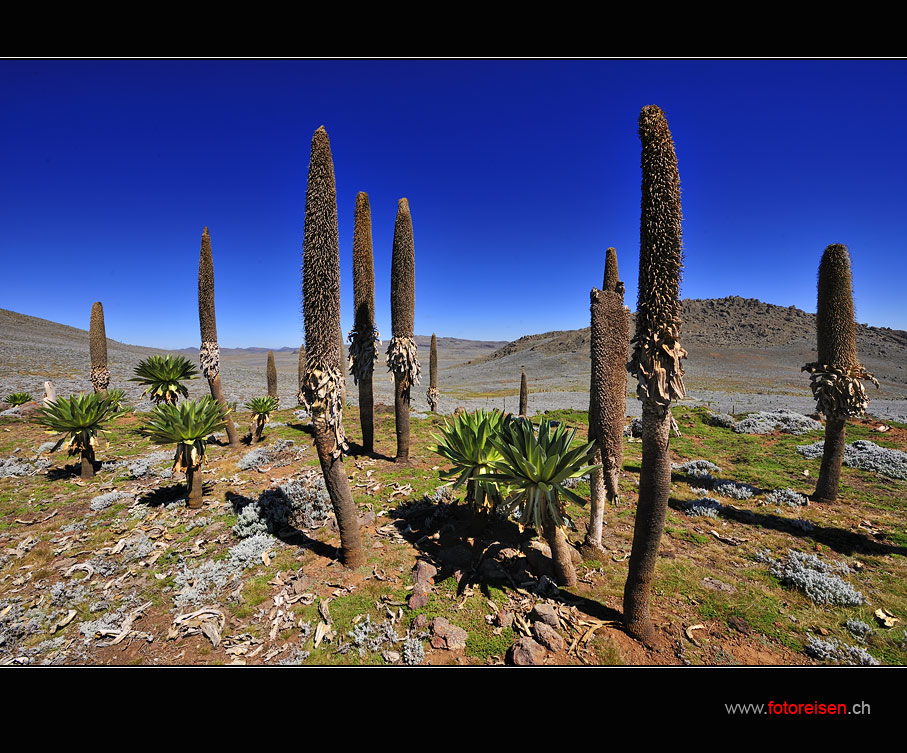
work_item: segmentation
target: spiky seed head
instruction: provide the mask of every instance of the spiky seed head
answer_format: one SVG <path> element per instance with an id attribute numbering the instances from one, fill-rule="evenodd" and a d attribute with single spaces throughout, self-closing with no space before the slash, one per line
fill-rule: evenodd
<path id="1" fill-rule="evenodd" d="M 353 257 L 354 304 L 355 308 L 354 328 L 358 332 L 372 332 L 375 327 L 375 292 L 373 250 L 369 199 L 367 193 L 359 192 L 356 198 L 354 222 Z"/>
<path id="2" fill-rule="evenodd" d="M 108 367 L 106 333 L 103 307 L 101 302 L 95 302 L 92 306 L 90 318 L 90 330 L 89 335 L 90 353 L 91 367 Z"/>
<path id="3" fill-rule="evenodd" d="M 818 359 L 820 363 L 831 365 L 841 368 L 856 368 L 859 364 L 857 353 L 850 256 L 846 246 L 834 243 L 825 249 L 820 263 L 818 277 L 817 332 Z"/>
<path id="4" fill-rule="evenodd" d="M 217 342 L 217 335 L 215 310 L 213 259 L 209 229 L 205 226 L 201 239 L 201 243 L 198 274 L 198 303 L 201 338 L 202 342 Z"/>
<path id="5" fill-rule="evenodd" d="M 437 339 L 435 333 L 433 333 L 431 338 L 430 353 L 430 389 L 437 389 L 438 385 Z"/>
<path id="6" fill-rule="evenodd" d="M 338 347 L 340 340 L 340 270 L 335 179 L 329 137 L 322 125 L 313 135 L 306 196 L 303 253 L 303 306 L 307 362 L 341 369 Z"/>
<path id="7" fill-rule="evenodd" d="M 642 108 L 639 119 L 639 134 L 642 145 L 642 183 L 639 286 L 633 356 L 630 367 L 639 380 L 637 391 L 640 398 L 662 407 L 684 396 L 683 371 L 680 360 L 687 355 L 678 342 L 681 324 L 679 298 L 682 258 L 680 183 L 673 141 L 663 112 L 658 106 L 651 105 Z"/>
<path id="8" fill-rule="evenodd" d="M 267 359 L 267 386 L 268 396 L 276 398 L 278 397 L 277 384 L 277 374 L 275 360 L 273 351 L 269 351 Z"/>
<path id="9" fill-rule="evenodd" d="M 391 281 L 391 305 L 393 338 L 414 337 L 415 268 L 414 263 L 414 246 L 412 222 L 408 200 L 403 198 L 399 200 L 395 226 L 392 258 Z"/>
<path id="10" fill-rule="evenodd" d="M 623 300 L 624 291 L 624 285 L 619 279 L 616 249 L 613 247 L 609 247 L 606 252 L 606 257 L 603 286 L 602 291 L 617 292 Z"/>

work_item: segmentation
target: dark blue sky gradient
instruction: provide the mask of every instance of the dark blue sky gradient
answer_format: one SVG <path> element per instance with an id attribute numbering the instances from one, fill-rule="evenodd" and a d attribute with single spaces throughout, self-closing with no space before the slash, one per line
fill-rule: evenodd
<path id="1" fill-rule="evenodd" d="M 513 339 L 524 334 L 588 326 L 589 288 L 601 285 L 605 248 L 615 245 L 629 305 L 635 309 L 639 249 L 640 149 L 636 122 L 641 106 L 657 103 L 665 111 L 674 137 L 683 191 L 685 266 L 682 294 L 686 299 L 738 295 L 815 312 L 815 283 L 820 254 L 829 243 L 845 243 L 852 253 L 857 321 L 907 330 L 905 218 L 907 60 L 444 61 L 52 61 L 0 60 L 0 247 L 5 277 L 0 307 L 87 329 L 92 301 L 104 302 L 108 336 L 125 342 L 175 348 L 198 344 L 197 269 L 201 231 L 210 226 L 214 255 L 219 340 L 222 346 L 297 347 L 302 340 L 300 269 L 306 181 L 312 133 L 323 124 L 331 137 L 338 191 L 344 332 L 352 326 L 351 251 L 355 195 L 367 191 L 372 210 L 378 329 L 390 337 L 389 272 L 397 199 L 410 199 L 416 254 L 416 333 L 479 339 Z"/>

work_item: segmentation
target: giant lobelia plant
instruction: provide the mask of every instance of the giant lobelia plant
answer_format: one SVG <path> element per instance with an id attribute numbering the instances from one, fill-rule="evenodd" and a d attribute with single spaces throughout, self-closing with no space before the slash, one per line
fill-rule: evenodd
<path id="1" fill-rule="evenodd" d="M 134 371 L 136 376 L 130 380 L 145 385 L 143 396 L 147 395 L 156 404 L 164 403 L 171 404 L 176 404 L 181 397 L 188 397 L 188 389 L 182 384 L 182 380 L 190 380 L 198 377 L 198 371 L 194 364 L 183 356 L 168 355 L 164 356 L 153 355 L 139 362 Z"/>
<path id="2" fill-rule="evenodd" d="M 213 398 L 207 396 L 199 400 L 184 400 L 177 404 L 161 403 L 153 408 L 139 432 L 157 444 L 176 444 L 173 471 L 186 472 L 188 508 L 200 508 L 203 504 L 202 478 L 199 471 L 204 461 L 208 436 L 223 429 L 229 419 L 226 409 Z"/>
<path id="3" fill-rule="evenodd" d="M 626 629 L 636 639 L 649 643 L 654 634 L 649 612 L 650 597 L 658 549 L 665 522 L 671 479 L 669 436 L 671 425 L 670 403 L 685 395 L 681 360 L 687 356 L 679 341 L 681 324 L 679 298 L 682 257 L 680 184 L 674 145 L 665 115 L 659 107 L 651 105 L 642 108 L 639 118 L 639 134 L 642 146 L 642 185 L 639 275 L 636 332 L 632 342 L 632 356 L 628 369 L 638 378 L 637 394 L 642 403 L 642 458 L 634 533 L 623 604 Z"/>
<path id="4" fill-rule="evenodd" d="M 433 333 L 431 339 L 430 349 L 429 388 L 426 393 L 427 401 L 432 412 L 437 412 L 440 395 L 438 384 L 438 366 L 437 339 L 435 333 Z"/>
<path id="5" fill-rule="evenodd" d="M 394 376 L 395 388 L 395 420 L 397 443 L 395 462 L 404 463 L 409 462 L 410 442 L 410 409 L 411 387 L 420 383 L 420 364 L 417 357 L 417 347 L 414 337 L 415 272 L 413 231 L 409 205 L 406 197 L 398 201 L 392 257 L 391 285 L 392 338 L 387 349 L 387 366 Z"/>
<path id="6" fill-rule="evenodd" d="M 119 412 L 113 403 L 106 395 L 99 393 L 77 394 L 67 399 L 62 397 L 48 403 L 37 410 L 37 422 L 48 429 L 48 433 L 58 433 L 62 435 L 56 445 L 55 450 L 68 438 L 67 451 L 70 455 L 81 455 L 81 478 L 85 480 L 93 478 L 95 474 L 96 449 L 100 446 L 103 438 L 99 436 L 105 424 L 117 416 Z"/>
<path id="7" fill-rule="evenodd" d="M 821 259 L 818 278 L 817 333 L 818 360 L 804 366 L 802 370 L 810 372 L 812 392 L 817 401 L 817 409 L 826 416 L 824 452 L 816 488 L 813 497 L 814 501 L 833 501 L 837 499 L 840 473 L 845 446 L 845 422 L 847 417 L 864 414 L 868 403 L 861 380 L 866 379 L 878 386 L 878 382 L 859 362 L 857 353 L 850 256 L 846 246 L 834 243 L 826 248 Z"/>
<path id="8" fill-rule="evenodd" d="M 356 199 L 354 221 L 353 256 L 354 312 L 354 328 L 349 334 L 349 369 L 359 390 L 360 423 L 363 436 L 363 449 L 368 453 L 374 452 L 374 416 L 373 373 L 380 345 L 379 334 L 375 326 L 375 289 L 373 253 L 369 199 L 366 192 L 358 192 Z"/>
<path id="9" fill-rule="evenodd" d="M 348 446 L 342 424 L 344 371 L 340 351 L 342 336 L 340 325 L 340 273 L 336 194 L 333 164 L 328 135 L 322 125 L 313 134 L 306 195 L 303 253 L 303 279 L 302 283 L 306 360 L 302 391 L 304 403 L 312 418 L 317 453 L 336 517 L 340 534 L 342 559 L 347 567 L 359 567 L 364 561 L 357 511 L 342 460 L 342 451 Z"/>
<path id="10" fill-rule="evenodd" d="M 591 496 L 590 520 L 584 544 L 596 552 L 601 552 L 604 503 L 605 497 L 613 504 L 619 503 L 619 472 L 623 462 L 623 435 L 626 407 L 627 364 L 630 335 L 630 310 L 623 305 L 624 286 L 618 276 L 616 249 L 607 248 L 603 288 L 591 290 L 591 364 L 589 426 L 589 439 L 596 444 L 595 463 L 602 463 L 602 469 L 592 473 L 590 478 Z"/>
<path id="11" fill-rule="evenodd" d="M 227 406 L 223 393 L 220 369 L 220 358 L 217 334 L 215 308 L 213 259 L 209 228 L 205 227 L 202 235 L 200 252 L 198 276 L 198 301 L 201 344 L 199 355 L 202 371 L 208 382 L 212 398 L 226 410 Z M 232 447 L 239 447 L 239 436 L 231 417 L 224 421 L 228 440 Z"/>

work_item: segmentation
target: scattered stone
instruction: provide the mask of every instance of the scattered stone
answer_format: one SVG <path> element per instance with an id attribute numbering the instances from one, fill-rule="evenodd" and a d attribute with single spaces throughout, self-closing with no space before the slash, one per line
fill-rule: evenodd
<path id="1" fill-rule="evenodd" d="M 418 609 L 425 606 L 428 602 L 431 595 L 431 588 L 435 575 L 437 575 L 437 567 L 421 559 L 417 561 L 412 571 L 412 575 L 414 586 L 413 593 L 409 600 L 409 607 L 412 609 Z"/>
<path id="2" fill-rule="evenodd" d="M 746 635 L 750 635 L 753 631 L 753 627 L 743 618 L 736 616 L 731 616 L 728 620 L 728 625 Z"/>
<path id="3" fill-rule="evenodd" d="M 431 622 L 431 646 L 438 649 L 456 650 L 465 648 L 466 642 L 468 635 L 467 631 L 449 622 L 446 618 L 440 617 L 436 617 Z"/>
<path id="4" fill-rule="evenodd" d="M 702 578 L 702 584 L 709 589 L 730 593 L 735 593 L 737 589 L 732 585 L 723 582 L 710 576 Z"/>
<path id="5" fill-rule="evenodd" d="M 511 663 L 516 666 L 536 666 L 543 665 L 547 656 L 547 649 L 536 641 L 529 637 L 523 637 L 514 643 L 510 650 L 508 658 Z"/>
<path id="6" fill-rule="evenodd" d="M 550 650 L 556 652 L 562 651 L 567 647 L 564 639 L 553 627 L 542 621 L 536 621 L 533 625 L 532 629 L 533 635 L 538 642 Z"/>
<path id="7" fill-rule="evenodd" d="M 536 603 L 529 615 L 530 620 L 537 622 L 542 622 L 554 628 L 560 628 L 560 621 L 557 610 L 553 605 L 542 602 Z"/>

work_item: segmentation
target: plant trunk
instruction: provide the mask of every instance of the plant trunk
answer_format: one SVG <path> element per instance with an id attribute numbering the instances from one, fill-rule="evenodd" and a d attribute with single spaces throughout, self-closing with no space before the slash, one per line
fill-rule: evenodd
<path id="1" fill-rule="evenodd" d="M 363 437 L 363 448 L 366 453 L 374 453 L 374 411 L 373 384 L 371 374 L 368 379 L 361 379 L 358 386 L 359 390 L 360 421 Z"/>
<path id="2" fill-rule="evenodd" d="M 627 631 L 631 636 L 646 643 L 651 642 L 654 632 L 649 613 L 650 598 L 660 540 L 663 532 L 670 492 L 671 474 L 669 443 L 671 416 L 669 409 L 651 405 L 647 400 L 643 402 L 642 462 L 641 466 L 639 494 L 628 574 L 624 595 L 624 618 Z"/>
<path id="3" fill-rule="evenodd" d="M 93 448 L 90 447 L 81 451 L 81 471 L 80 476 L 82 480 L 89 480 L 95 477 L 94 463 L 95 461 L 95 454 Z"/>
<path id="4" fill-rule="evenodd" d="M 221 384 L 220 372 L 214 378 L 208 380 L 211 394 L 217 403 L 226 409 L 227 407 Z M 232 414 L 229 414 L 225 422 L 225 427 L 229 443 L 231 447 L 235 448 L 239 446 L 239 437 L 233 419 Z"/>
<path id="5" fill-rule="evenodd" d="M 826 421 L 824 451 L 818 481 L 812 500 L 822 502 L 831 502 L 837 499 L 839 481 L 845 446 L 845 418 L 828 417 Z"/>
<path id="6" fill-rule="evenodd" d="M 410 404 L 405 395 L 406 391 L 403 384 L 403 377 L 396 371 L 394 375 L 395 385 L 395 419 L 397 447 L 395 462 L 404 463 L 409 460 L 410 440 Z"/>
<path id="7" fill-rule="evenodd" d="M 250 423 L 250 445 L 256 443 L 260 440 L 261 436 L 258 423 L 254 418 Z"/>
<path id="8" fill-rule="evenodd" d="M 590 511 L 590 520 L 583 545 L 598 550 L 602 549 L 603 515 L 606 492 L 604 478 L 602 469 L 596 469 L 590 473 L 590 488 L 591 492 Z M 598 464 L 602 462 L 602 454 L 600 450 L 596 450 L 592 460 L 592 464 Z"/>
<path id="9" fill-rule="evenodd" d="M 546 517 L 543 523 L 543 535 L 550 547 L 557 585 L 564 587 L 574 587 L 577 583 L 577 578 L 571 551 L 571 547 L 562 528 L 558 527 L 553 521 Z"/>
<path id="10" fill-rule="evenodd" d="M 335 458 L 331 454 L 335 441 L 333 433 L 322 420 L 313 421 L 315 433 L 315 442 L 326 486 L 331 499 L 339 530 L 341 542 L 341 558 L 344 565 L 349 568 L 356 568 L 365 563 L 365 557 L 362 547 L 357 507 L 353 501 L 348 479 L 345 472 L 342 456 Z"/>
<path id="11" fill-rule="evenodd" d="M 203 492 L 202 488 L 203 484 L 200 469 L 192 468 L 191 466 L 186 469 L 186 475 L 188 491 L 188 507 L 191 509 L 197 509 L 203 507 Z"/>

